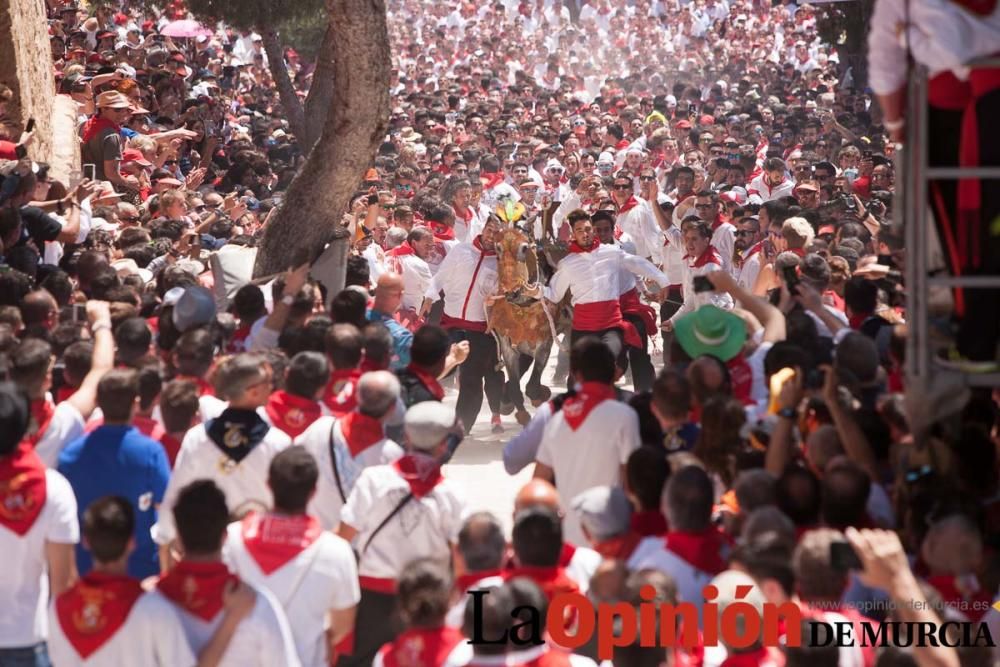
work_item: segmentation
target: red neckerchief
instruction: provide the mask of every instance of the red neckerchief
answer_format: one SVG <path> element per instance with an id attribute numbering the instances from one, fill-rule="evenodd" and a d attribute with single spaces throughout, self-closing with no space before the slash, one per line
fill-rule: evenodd
<path id="1" fill-rule="evenodd" d="M 483 257 L 495 256 L 496 254 L 495 250 L 487 250 L 483 248 L 481 235 L 472 240 L 473 246 L 480 252 Z"/>
<path id="2" fill-rule="evenodd" d="M 504 176 L 502 172 L 498 172 L 490 174 L 484 174 L 481 178 L 483 190 L 489 190 L 495 187 L 504 181 Z"/>
<path id="3" fill-rule="evenodd" d="M 55 404 L 58 404 L 70 398 L 79 388 L 67 385 L 60 386 L 56 393 L 54 399 Z"/>
<path id="4" fill-rule="evenodd" d="M 38 442 L 43 438 L 54 414 L 55 405 L 44 398 L 32 400 L 30 404 L 31 419 L 35 426 L 33 430 L 29 429 L 29 435 L 25 436 L 24 441 L 28 442 L 32 447 L 37 446 Z"/>
<path id="5" fill-rule="evenodd" d="M 361 453 L 384 438 L 384 429 L 380 420 L 360 413 L 361 412 L 353 411 L 340 418 L 340 429 L 352 457 L 356 457 Z"/>
<path id="6" fill-rule="evenodd" d="M 136 414 L 132 420 L 132 425 L 144 435 L 158 441 L 164 432 L 164 428 L 161 423 L 151 417 Z"/>
<path id="7" fill-rule="evenodd" d="M 174 437 L 170 434 L 165 432 L 159 440 L 164 449 L 172 469 L 181 446 L 182 442 Z"/>
<path id="8" fill-rule="evenodd" d="M 622 560 L 623 562 L 628 561 L 635 549 L 643 538 L 641 535 L 630 530 L 624 534 L 599 543 L 594 546 L 594 550 L 606 559 Z"/>
<path id="9" fill-rule="evenodd" d="M 727 222 L 722 216 L 721 214 L 717 214 L 715 219 L 711 225 L 711 229 L 714 233 L 721 225 Z"/>
<path id="10" fill-rule="evenodd" d="M 393 463 L 393 467 L 408 484 L 413 495 L 418 499 L 427 495 L 444 479 L 439 464 L 431 465 L 411 454 L 404 456 Z M 421 458 L 432 460 L 429 456 Z"/>
<path id="11" fill-rule="evenodd" d="M 731 390 L 733 397 L 739 400 L 745 405 L 752 405 L 754 402 L 751 395 L 752 394 L 753 376 L 752 369 L 741 352 L 725 363 L 730 375 L 731 386 Z"/>
<path id="12" fill-rule="evenodd" d="M 200 562 L 182 561 L 158 580 L 157 588 L 163 595 L 189 613 L 198 617 L 205 621 L 211 621 L 223 608 L 223 592 L 228 582 L 238 580 L 222 562 Z"/>
<path id="13" fill-rule="evenodd" d="M 568 567 L 575 556 L 576 552 L 576 547 L 570 543 L 564 543 L 560 552 L 559 567 Z"/>
<path id="14" fill-rule="evenodd" d="M 601 246 L 599 239 L 595 236 L 590 248 L 584 248 L 581 246 L 574 240 L 569 244 L 568 251 L 571 253 L 588 253 L 596 250 Z"/>
<path id="15" fill-rule="evenodd" d="M 367 356 L 363 358 L 359 368 L 361 374 L 383 370 L 387 370 L 387 366 Z"/>
<path id="16" fill-rule="evenodd" d="M 614 388 L 606 384 L 598 382 L 584 382 L 580 390 L 574 396 L 567 398 L 563 405 L 561 412 L 570 428 L 575 431 L 582 425 L 591 411 L 601 403 L 607 400 L 614 400 L 615 396 Z"/>
<path id="17" fill-rule="evenodd" d="M 244 325 L 235 330 L 228 344 L 228 350 L 233 353 L 245 351 L 245 342 L 251 331 L 251 325 Z"/>
<path id="18" fill-rule="evenodd" d="M 689 265 L 690 268 L 700 268 L 712 263 L 722 266 L 722 261 L 720 256 L 714 246 L 709 245 L 705 251 L 697 258 L 695 259 L 694 263 Z M 692 259 L 690 255 L 685 255 L 682 259 L 687 260 Z"/>
<path id="19" fill-rule="evenodd" d="M 454 228 L 435 221 L 428 221 L 428 225 L 437 241 L 451 241 L 455 239 L 455 233 Z"/>
<path id="20" fill-rule="evenodd" d="M 199 393 L 199 397 L 206 396 L 214 396 L 215 394 L 214 387 L 201 377 L 183 375 L 179 375 L 174 379 L 194 382 L 198 387 Z"/>
<path id="21" fill-rule="evenodd" d="M 81 659 L 85 660 L 108 641 L 121 627 L 127 619 L 133 606 L 143 592 L 139 581 L 131 577 L 97 572 L 90 572 L 82 577 L 74 586 L 60 595 L 55 602 L 55 609 L 62 631 Z"/>
<path id="22" fill-rule="evenodd" d="M 633 194 L 618 210 L 618 215 L 623 215 L 634 208 L 639 205 L 639 202 Z"/>
<path id="23" fill-rule="evenodd" d="M 445 395 L 445 391 L 435 376 L 415 363 L 411 363 L 406 369 L 411 373 L 420 381 L 436 400 L 441 401 Z"/>
<path id="24" fill-rule="evenodd" d="M 664 540 L 665 547 L 670 551 L 697 569 L 714 576 L 726 569 L 726 561 L 722 554 L 723 550 L 728 546 L 724 535 L 715 529 L 711 528 L 700 533 L 673 531 L 667 533 Z"/>
<path id="25" fill-rule="evenodd" d="M 456 628 L 443 626 L 435 628 L 413 628 L 404 632 L 393 641 L 380 650 L 383 667 L 434 667 L 445 664 L 449 655 L 466 637 Z"/>
<path id="26" fill-rule="evenodd" d="M 34 444 L 24 439 L 11 454 L 0 458 L 0 524 L 20 536 L 26 535 L 44 507 L 47 495 L 46 478 L 46 466 L 34 450 Z"/>
<path id="27" fill-rule="evenodd" d="M 266 576 L 282 567 L 315 542 L 322 535 L 322 527 L 316 518 L 305 514 L 290 516 L 269 513 L 265 514 L 252 512 L 241 521 L 242 539 L 247 551 Z"/>
<path id="28" fill-rule="evenodd" d="M 658 510 L 643 510 L 632 513 L 630 520 L 630 529 L 643 537 L 664 535 L 668 530 L 668 524 L 662 512 Z"/>
<path id="29" fill-rule="evenodd" d="M 408 255 L 416 255 L 415 251 L 409 243 L 408 241 L 403 241 L 403 243 L 388 252 L 388 255 L 392 257 L 398 257 Z"/>
<path id="30" fill-rule="evenodd" d="M 499 576 L 503 576 L 504 571 L 501 567 L 489 570 L 466 573 L 457 577 L 455 583 L 456 589 L 463 594 L 479 582 L 485 579 Z"/>
<path id="31" fill-rule="evenodd" d="M 505 572 L 504 576 L 508 581 L 515 578 L 524 577 L 534 581 L 541 589 L 544 595 L 551 602 L 559 594 L 580 592 L 579 586 L 566 573 L 565 569 L 561 566 L 546 567 L 526 566 L 518 566 Z"/>
<path id="32" fill-rule="evenodd" d="M 866 320 L 873 316 L 871 313 L 854 313 L 848 316 L 850 328 L 856 331 L 859 330 Z"/>
<path id="33" fill-rule="evenodd" d="M 286 391 L 282 390 L 272 393 L 266 406 L 266 411 L 273 424 L 293 438 L 300 434 L 317 419 L 321 416 L 321 407 L 317 401 L 292 394 Z"/>
<path id="34" fill-rule="evenodd" d="M 456 212 L 462 218 L 464 222 L 469 223 L 473 217 L 473 213 L 472 209 L 467 207 L 464 212 L 460 213 Z"/>
<path id="35" fill-rule="evenodd" d="M 82 141 L 86 143 L 90 141 L 95 136 L 104 129 L 112 129 L 117 135 L 121 130 L 120 126 L 109 119 L 95 115 L 86 121 L 82 130 Z"/>
<path id="36" fill-rule="evenodd" d="M 760 253 L 763 247 L 763 240 L 751 246 L 747 251 L 743 259 L 744 262 L 749 259 L 756 254 Z"/>
<path id="37" fill-rule="evenodd" d="M 334 416 L 340 416 L 351 411 L 356 407 L 357 401 L 355 389 L 362 372 L 360 368 L 334 370 L 323 396 L 323 402 Z"/>

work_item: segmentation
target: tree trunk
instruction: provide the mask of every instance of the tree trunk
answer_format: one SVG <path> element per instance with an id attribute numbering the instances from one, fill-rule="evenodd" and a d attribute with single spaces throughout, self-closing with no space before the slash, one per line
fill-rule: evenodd
<path id="1" fill-rule="evenodd" d="M 288 121 L 291 132 L 298 138 L 304 137 L 306 133 L 303 106 L 289 75 L 284 59 L 283 50 L 277 34 L 273 29 L 260 29 L 265 52 L 267 56 L 269 68 L 277 89 L 285 117 Z"/>
<path id="2" fill-rule="evenodd" d="M 316 62 L 308 94 L 305 101 L 304 109 L 306 135 L 300 138 L 300 144 L 305 154 L 321 136 L 328 112 L 332 104 L 334 88 L 334 30 L 328 26 L 316 58 Z"/>
<path id="3" fill-rule="evenodd" d="M 390 53 L 384 0 L 326 0 L 330 18 L 330 44 L 333 56 L 333 99 L 320 137 L 303 166 L 290 185 L 281 207 L 265 231 L 255 265 L 255 276 L 266 275 L 287 269 L 308 250 L 314 257 L 329 240 L 346 233 L 340 220 L 384 136 L 388 126 L 390 73 Z"/>

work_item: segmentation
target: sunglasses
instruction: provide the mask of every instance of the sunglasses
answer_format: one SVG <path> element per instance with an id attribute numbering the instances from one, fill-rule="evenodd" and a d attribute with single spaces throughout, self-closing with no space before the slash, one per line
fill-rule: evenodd
<path id="1" fill-rule="evenodd" d="M 640 181 L 645 182 L 654 182 L 656 181 L 656 177 L 654 176 L 640 176 Z"/>
<path id="2" fill-rule="evenodd" d="M 121 222 L 132 223 L 136 223 L 140 221 L 140 217 L 127 217 L 119 215 L 118 217 Z"/>
<path id="3" fill-rule="evenodd" d="M 618 190 L 623 190 L 621 191 L 633 189 L 631 188 L 634 187 L 630 184 L 615 184 L 612 189 Z"/>

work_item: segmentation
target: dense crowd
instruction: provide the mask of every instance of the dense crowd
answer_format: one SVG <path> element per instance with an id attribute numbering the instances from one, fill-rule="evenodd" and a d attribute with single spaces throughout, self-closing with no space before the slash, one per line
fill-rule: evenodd
<path id="1" fill-rule="evenodd" d="M 902 241 L 892 227 L 895 180 L 890 126 L 838 48 L 819 38 L 815 8 L 734 0 L 450 3 L 394 0 L 387 9 L 393 57 L 391 127 L 342 218 L 351 242 L 344 290 L 334 293 L 304 265 L 261 283 L 249 280 L 258 242 L 307 152 L 287 122 L 259 34 L 217 26 L 170 38 L 187 13 L 180 1 L 161 11 L 127 3 L 46 3 L 56 90 L 77 102 L 81 161 L 67 184 L 27 156 L 34 133 L 5 115 L 13 94 L 0 85 L 0 535 L 3 558 L 0 665 L 363 665 L 429 667 L 469 665 L 757 666 L 988 665 L 1000 658 L 989 645 L 914 647 L 714 645 L 701 639 L 687 647 L 620 646 L 608 660 L 591 641 L 572 650 L 520 636 L 516 609 L 545 609 L 560 593 L 637 607 L 641 601 L 704 603 L 703 586 L 716 585 L 716 604 L 794 604 L 803 611 L 803 637 L 818 623 L 910 622 L 983 624 L 1000 641 L 1000 612 L 990 607 L 1000 591 L 1000 480 L 997 395 L 968 393 L 916 408 L 930 431 L 916 435 L 903 372 L 906 343 Z M 487 511 L 447 475 L 447 463 L 473 428 L 484 422 L 504 437 L 503 464 L 512 477 L 531 465 L 533 479 L 517 490 L 511 523 Z M 529 380 L 526 411 L 518 382 L 532 360 L 526 349 L 505 348 L 498 303 L 544 307 L 541 335 L 554 335 L 552 391 Z M 995 361 L 996 338 L 966 324 L 944 354 L 964 360 Z M 283 58 L 297 92 L 308 92 L 315 67 L 288 47 Z M 500 285 L 512 262 L 532 265 L 533 279 L 513 292 Z M 469 590 L 490 591 L 482 605 L 466 606 Z M 469 645 L 473 636 L 508 637 L 504 642 Z"/>

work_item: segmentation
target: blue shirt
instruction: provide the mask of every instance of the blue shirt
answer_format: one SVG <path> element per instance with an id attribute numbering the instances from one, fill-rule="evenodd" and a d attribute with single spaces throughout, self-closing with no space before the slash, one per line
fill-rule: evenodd
<path id="1" fill-rule="evenodd" d="M 132 503 L 135 514 L 135 549 L 128 561 L 128 575 L 141 579 L 159 573 L 157 549 L 149 531 L 157 519 L 156 507 L 162 500 L 170 474 L 170 468 L 166 454 L 160 443 L 144 435 L 132 425 L 104 425 L 69 444 L 59 456 L 58 469 L 69 481 L 76 496 L 81 524 L 84 510 L 94 501 L 104 496 L 113 495 L 124 497 Z M 91 554 L 79 544 L 76 550 L 77 565 L 81 576 L 92 568 Z"/>
<path id="2" fill-rule="evenodd" d="M 390 363 L 390 369 L 395 371 L 406 368 L 410 363 L 410 350 L 413 340 L 413 334 L 390 315 L 372 309 L 367 312 L 368 321 L 381 323 L 386 326 L 393 339 L 394 353 Z"/>

